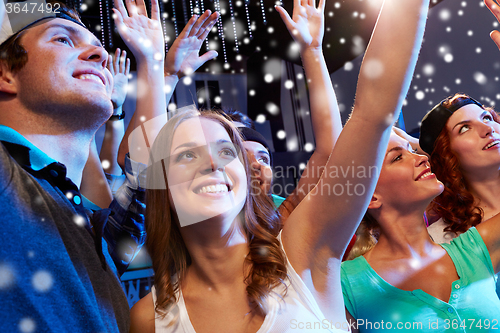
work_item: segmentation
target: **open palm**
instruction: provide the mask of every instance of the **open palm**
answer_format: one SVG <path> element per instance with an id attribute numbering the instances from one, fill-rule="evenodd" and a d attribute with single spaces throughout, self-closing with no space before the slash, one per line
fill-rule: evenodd
<path id="1" fill-rule="evenodd" d="M 151 18 L 148 18 L 144 0 L 126 0 L 126 10 L 122 0 L 114 0 L 115 7 L 113 10 L 115 14 L 115 22 L 118 27 L 119 33 L 127 46 L 132 52 L 136 59 L 144 59 L 148 60 L 153 59 L 158 60 L 162 60 L 164 56 L 164 41 L 158 6 L 158 0 L 151 0 Z"/>
<path id="2" fill-rule="evenodd" d="M 315 0 L 294 0 L 292 18 L 282 6 L 276 6 L 276 9 L 280 15 L 292 37 L 301 47 L 303 49 L 308 47 L 321 48 L 322 41 L 324 33 L 324 14 L 325 0 L 320 0 L 317 7 L 315 5 Z"/>
<path id="3" fill-rule="evenodd" d="M 165 75 L 176 75 L 180 77 L 184 75 L 189 75 L 196 71 L 201 65 L 217 56 L 217 52 L 213 50 L 207 52 L 200 56 L 199 53 L 205 39 L 219 17 L 218 12 L 212 13 L 208 10 L 198 18 L 196 15 L 191 18 L 185 27 L 176 39 L 167 54 L 165 64 Z"/>
<path id="4" fill-rule="evenodd" d="M 128 77 L 130 70 L 130 61 L 125 50 L 121 51 L 118 47 L 113 58 L 110 54 L 108 57 L 108 61 L 107 66 L 113 76 L 114 80 L 114 84 L 111 99 L 114 109 L 122 106 L 126 98 L 127 91 Z"/>

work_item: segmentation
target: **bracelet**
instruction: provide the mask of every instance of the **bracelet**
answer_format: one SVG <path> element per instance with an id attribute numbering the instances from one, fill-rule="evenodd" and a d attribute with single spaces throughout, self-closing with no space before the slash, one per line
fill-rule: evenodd
<path id="1" fill-rule="evenodd" d="M 123 120 L 125 117 L 125 112 L 123 109 L 121 114 L 113 115 L 107 120 L 109 121 L 114 121 Z"/>

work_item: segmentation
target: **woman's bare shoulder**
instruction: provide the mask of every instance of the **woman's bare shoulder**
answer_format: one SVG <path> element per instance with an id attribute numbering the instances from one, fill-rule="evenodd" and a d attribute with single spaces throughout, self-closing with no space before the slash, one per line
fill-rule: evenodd
<path id="1" fill-rule="evenodd" d="M 131 318 L 131 322 L 130 333 L 155 333 L 155 313 L 153 299 L 151 292 L 135 304 L 132 308 L 130 314 Z"/>

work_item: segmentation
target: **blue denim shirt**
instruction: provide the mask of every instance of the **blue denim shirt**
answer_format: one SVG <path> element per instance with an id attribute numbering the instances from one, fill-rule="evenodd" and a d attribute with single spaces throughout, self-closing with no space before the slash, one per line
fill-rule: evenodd
<path id="1" fill-rule="evenodd" d="M 122 273 L 144 242 L 144 191 L 134 186 L 134 181 L 124 184 L 123 194 L 108 209 L 94 210 L 84 206 L 85 201 L 77 187 L 66 175 L 65 166 L 53 160 L 14 130 L 0 125 L 0 216 L 2 245 L 0 252 L 0 310 L 3 314 L 0 323 L 0 332 L 16 332 L 22 327 L 34 327 L 36 332 L 128 332 L 130 324 L 128 302 L 122 290 L 118 275 Z"/>

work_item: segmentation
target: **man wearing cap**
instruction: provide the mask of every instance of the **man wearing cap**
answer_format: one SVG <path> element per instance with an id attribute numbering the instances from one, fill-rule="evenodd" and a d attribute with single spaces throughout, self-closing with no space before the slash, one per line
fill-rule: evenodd
<path id="1" fill-rule="evenodd" d="M 141 202 L 133 202 L 139 209 L 132 207 L 125 213 L 119 203 L 112 202 L 110 209 L 91 211 L 88 203 L 79 190 L 83 169 L 88 158 L 90 143 L 96 131 L 112 114 L 111 92 L 113 87 L 112 77 L 106 66 L 108 55 L 98 39 L 83 25 L 75 12 L 58 5 L 49 6 L 40 0 L 29 0 L 44 12 L 28 14 L 11 9 L 14 3 L 6 3 L 0 38 L 0 220 L 2 226 L 3 239 L 0 253 L 0 290 L 2 318 L 0 322 L 0 332 L 129 332 L 129 307 L 118 278 L 144 239 L 141 222 Z M 127 233 L 129 244 L 124 244 L 125 251 L 118 249 L 116 243 L 104 241 L 103 236 L 109 235 L 108 221 L 116 216 L 127 219 L 121 234 L 114 233 L 113 238 Z M 163 60 L 141 57 L 141 68 L 163 67 Z M 139 32 L 129 27 L 126 33 L 132 44 L 137 42 Z M 141 49 L 134 48 L 136 58 Z M 162 74 L 159 82 L 163 91 Z M 145 104 L 138 100 L 138 107 Z M 141 12 L 137 16 L 148 15 Z"/>

